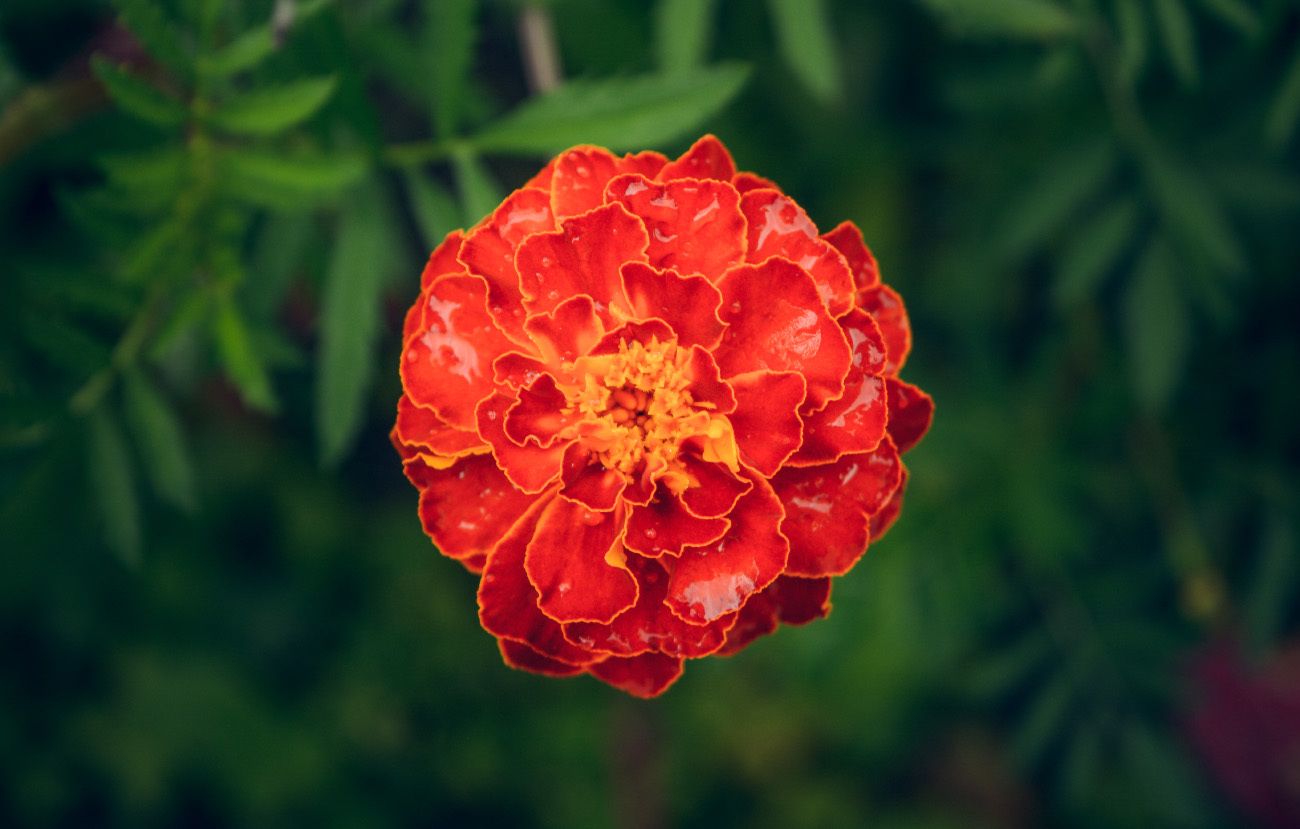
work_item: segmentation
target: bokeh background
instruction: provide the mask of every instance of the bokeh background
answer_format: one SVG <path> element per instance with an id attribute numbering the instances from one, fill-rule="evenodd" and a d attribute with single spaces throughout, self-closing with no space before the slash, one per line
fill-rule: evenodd
<path id="1" fill-rule="evenodd" d="M 6 0 L 0 8 L 0 826 L 545 826 L 1219 827 L 1300 825 L 1300 556 L 1300 5 L 1292 0 L 562 0 L 528 5 L 507 0 Z M 935 396 L 936 424 L 908 461 L 912 478 L 901 520 L 835 588 L 830 618 L 762 640 L 734 658 L 697 661 L 662 699 L 640 702 L 589 679 L 552 680 L 507 669 L 476 621 L 475 578 L 430 546 L 388 435 L 398 395 L 398 331 L 427 253 L 448 230 L 474 223 L 554 152 L 579 141 L 678 154 L 706 130 L 719 135 L 743 168 L 778 181 L 823 229 L 855 220 L 911 312 L 916 344 L 903 375 Z"/>

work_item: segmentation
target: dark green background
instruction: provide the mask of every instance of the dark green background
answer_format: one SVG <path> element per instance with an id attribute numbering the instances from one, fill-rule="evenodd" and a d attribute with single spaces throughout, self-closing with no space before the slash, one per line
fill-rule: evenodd
<path id="1" fill-rule="evenodd" d="M 9 0 L 0 16 L 0 825 L 51 826 L 1234 826 L 1265 818 L 1223 793 L 1185 723 L 1200 694 L 1189 667 L 1214 642 L 1232 642 L 1244 683 L 1296 639 L 1300 460 L 1300 5 L 1286 0 L 889 0 L 882 2 L 547 2 L 565 75 L 582 81 L 534 118 L 555 135 L 678 154 L 705 130 L 719 135 L 743 168 L 777 181 L 823 229 L 855 220 L 911 312 L 915 344 L 903 376 L 935 396 L 935 427 L 907 460 L 912 476 L 901 520 L 835 588 L 829 619 L 763 639 L 734 658 L 697 661 L 662 699 L 640 702 L 587 678 L 560 681 L 507 670 L 476 619 L 475 578 L 431 548 L 387 434 L 395 411 L 400 321 L 433 240 L 478 217 L 558 149 L 530 128 L 511 141 L 486 139 L 528 94 L 512 2 L 344 0 L 302 16 L 265 60 L 214 80 L 195 67 L 270 17 L 270 2 Z M 328 101 L 277 127 L 277 107 L 227 130 L 204 108 L 252 92 L 328 76 Z M 122 62 L 182 115 L 151 126 L 108 102 L 93 79 Z M 211 147 L 333 162 L 294 178 L 276 168 L 250 183 L 209 166 Z M 1258 752 L 1246 764 L 1259 779 L 1281 780 L 1282 769 Z M 92 48 L 110 57 L 109 69 L 87 67 Z M 138 40 L 109 29 L 119 11 Z"/>

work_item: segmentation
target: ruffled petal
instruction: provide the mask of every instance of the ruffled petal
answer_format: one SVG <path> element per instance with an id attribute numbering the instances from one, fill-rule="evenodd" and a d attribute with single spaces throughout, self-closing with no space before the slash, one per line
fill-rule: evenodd
<path id="1" fill-rule="evenodd" d="M 432 253 L 421 275 L 421 300 L 428 299 L 423 294 L 435 280 L 443 276 L 454 274 L 467 274 L 468 272 L 457 257 L 464 239 L 464 231 L 456 230 L 448 234 Z M 417 301 L 408 310 L 404 318 L 403 335 L 403 344 L 407 341 L 419 326 L 422 320 L 425 305 L 423 301 Z"/>
<path id="2" fill-rule="evenodd" d="M 666 322 L 656 319 L 652 319 L 644 321 L 629 322 L 607 333 L 588 353 L 593 356 L 619 354 L 620 344 L 634 342 L 649 343 L 654 339 L 662 343 L 670 341 L 673 337 L 673 332 Z"/>
<path id="3" fill-rule="evenodd" d="M 740 211 L 738 193 L 728 184 L 716 181 L 685 179 L 663 183 L 652 181 L 643 176 L 630 175 L 614 178 L 607 187 L 607 200 L 624 206 L 641 220 L 649 237 L 648 260 L 652 268 L 671 269 L 683 274 L 701 274 L 714 282 L 731 267 L 745 260 L 745 220 Z"/>
<path id="4" fill-rule="evenodd" d="M 704 625 L 689 624 L 668 611 L 663 603 L 667 595 L 668 576 L 663 567 L 654 560 L 631 556 L 627 562 L 638 582 L 640 592 L 636 605 L 608 624 L 580 622 L 563 625 L 564 635 L 573 643 L 581 647 L 624 657 L 655 651 L 674 657 L 697 658 L 708 655 L 722 646 L 726 638 L 726 631 L 735 621 L 736 614 L 729 614 Z"/>
<path id="5" fill-rule="evenodd" d="M 887 431 L 901 454 L 909 451 L 929 429 L 932 420 L 934 405 L 931 397 L 917 387 L 892 377 L 886 379 L 888 403 L 888 418 Z"/>
<path id="6" fill-rule="evenodd" d="M 729 183 L 736 174 L 736 167 L 729 152 L 721 142 L 713 135 L 706 135 L 695 142 L 689 150 L 676 160 L 667 164 L 658 173 L 657 180 L 663 182 L 682 179 L 716 180 Z"/>
<path id="7" fill-rule="evenodd" d="M 819 296 L 829 309 L 832 316 L 839 316 L 852 307 L 854 295 L 853 279 L 845 259 L 832 245 L 818 237 L 816 228 L 802 209 L 792 200 L 775 191 L 756 190 L 745 194 L 741 200 L 741 210 L 748 224 L 746 261 L 752 263 L 762 262 L 773 256 L 783 257 L 809 273 L 815 281 Z"/>
<path id="8" fill-rule="evenodd" d="M 903 498 L 908 478 L 907 468 L 900 461 L 901 474 L 899 484 L 885 505 L 871 517 L 870 526 L 870 538 L 873 543 L 885 534 L 900 514 Z"/>
<path id="9" fill-rule="evenodd" d="M 474 429 L 474 411 L 477 403 L 495 390 L 491 361 L 496 355 L 514 345 L 494 323 L 484 307 L 487 286 L 480 277 L 452 275 L 441 278 L 428 288 L 423 323 L 408 342 L 401 365 L 401 376 L 406 392 L 416 404 L 433 408 L 446 423 L 460 428 Z"/>
<path id="10" fill-rule="evenodd" d="M 525 329 L 537 347 L 544 362 L 553 368 L 557 368 L 564 362 L 570 362 L 588 352 L 594 344 L 600 340 L 605 330 L 591 296 L 579 295 L 563 301 L 550 313 L 533 315 L 525 322 Z"/>
<path id="11" fill-rule="evenodd" d="M 729 414 L 735 409 L 736 403 L 734 393 L 731 386 L 721 379 L 720 370 L 710 353 L 703 346 L 695 345 L 690 348 L 690 356 L 684 368 L 684 374 L 690 380 L 687 388 L 696 404 L 706 406 L 711 411 L 718 414 Z"/>
<path id="12" fill-rule="evenodd" d="M 886 439 L 871 453 L 844 456 L 832 464 L 802 468 L 787 467 L 773 477 L 772 483 L 785 509 L 786 517 L 780 529 L 790 540 L 790 556 L 786 572 L 791 575 L 815 577 L 845 574 L 856 562 L 868 546 L 870 516 L 882 508 L 897 487 L 901 476 L 901 465 L 894 446 Z"/>
<path id="13" fill-rule="evenodd" d="M 807 416 L 804 421 L 804 441 L 798 452 L 790 459 L 790 465 L 803 466 L 829 463 L 846 454 L 873 451 L 885 435 L 888 412 L 884 380 L 880 377 L 854 374 L 846 384 L 844 393 L 840 398 L 829 402 L 824 409 Z"/>
<path id="14" fill-rule="evenodd" d="M 858 294 L 857 305 L 870 314 L 879 327 L 887 347 L 887 357 L 884 373 L 895 377 L 904 364 L 911 347 L 911 334 L 910 323 L 901 299 L 891 288 L 882 284 Z"/>
<path id="15" fill-rule="evenodd" d="M 752 597 L 741 610 L 736 624 L 728 630 L 726 643 L 715 655 L 729 656 L 741 650 L 761 636 L 775 632 L 778 622 L 797 626 L 825 617 L 830 611 L 831 578 L 805 578 L 782 575 L 760 594 Z"/>
<path id="16" fill-rule="evenodd" d="M 780 188 L 775 182 L 750 172 L 738 172 L 733 178 L 732 183 L 736 190 L 743 195 L 753 190 L 768 189 L 781 192 Z"/>
<path id="17" fill-rule="evenodd" d="M 832 230 L 822 235 L 823 239 L 837 249 L 844 258 L 852 275 L 855 291 L 860 293 L 880 284 L 879 269 L 875 258 L 865 244 L 860 230 L 853 223 L 845 221 Z"/>
<path id="18" fill-rule="evenodd" d="M 488 447 L 475 431 L 456 428 L 439 418 L 433 409 L 415 404 L 407 395 L 403 395 L 398 402 L 395 434 L 402 443 L 412 448 L 418 448 L 434 454 L 445 456 L 457 456 L 478 451 L 486 451 Z"/>
<path id="19" fill-rule="evenodd" d="M 666 164 L 666 158 L 659 153 L 649 152 L 619 158 L 603 148 L 588 145 L 576 147 L 563 153 L 555 159 L 552 168 L 552 178 L 550 183 L 552 208 L 558 220 L 585 213 L 604 204 L 605 187 L 610 179 L 620 174 L 631 173 L 653 176 Z"/>
<path id="20" fill-rule="evenodd" d="M 621 542 L 625 520 L 623 512 L 603 513 L 558 496 L 543 511 L 525 556 L 525 569 L 539 596 L 538 605 L 542 612 L 559 622 L 590 621 L 607 623 L 636 602 L 637 586 L 627 568 Z"/>
<path id="21" fill-rule="evenodd" d="M 590 666 L 589 671 L 595 677 L 611 685 L 640 698 L 653 698 L 662 693 L 680 677 L 683 669 L 683 659 L 652 652 L 626 658 L 612 656 Z"/>
<path id="22" fill-rule="evenodd" d="M 620 269 L 625 262 L 645 261 L 647 240 L 645 229 L 638 220 L 619 205 L 607 205 L 564 221 L 559 231 L 536 234 L 521 245 L 517 255 L 520 292 L 529 314 L 549 312 L 571 296 L 584 295 L 592 299 L 597 312 L 605 322 L 609 322 L 608 308 L 613 302 L 623 303 Z"/>
<path id="23" fill-rule="evenodd" d="M 742 461 L 766 477 L 773 475 L 800 446 L 803 439 L 803 427 L 798 411 L 806 396 L 806 383 L 799 373 L 759 370 L 734 376 L 729 381 L 736 395 L 736 409 L 729 415 Z"/>
<path id="24" fill-rule="evenodd" d="M 595 454 L 578 442 L 574 442 L 567 448 L 564 459 L 562 477 L 564 484 L 562 492 L 565 496 L 594 510 L 605 512 L 615 509 L 627 486 L 627 480 L 619 470 L 603 468 Z"/>
<path id="25" fill-rule="evenodd" d="M 492 446 L 493 456 L 505 475 L 517 488 L 530 493 L 538 493 L 547 488 L 560 475 L 563 455 L 568 442 L 558 442 L 545 449 L 532 444 L 521 445 L 513 441 L 506 435 L 504 425 L 507 413 L 515 402 L 514 398 L 501 394 L 496 394 L 482 401 L 476 412 L 479 435 Z"/>
<path id="26" fill-rule="evenodd" d="M 524 493 L 515 488 L 487 455 L 471 455 L 459 459 L 446 469 L 432 469 L 418 460 L 409 461 L 404 469 L 420 491 L 419 514 L 425 531 L 444 555 L 460 560 L 476 555 L 488 553 L 511 527 L 537 499 L 536 495 Z"/>
<path id="27" fill-rule="evenodd" d="M 587 672 L 585 665 L 574 665 L 544 656 L 526 644 L 513 640 L 501 638 L 497 642 L 504 663 L 510 667 L 553 677 L 572 677 Z"/>
<path id="28" fill-rule="evenodd" d="M 696 483 L 682 492 L 680 496 L 682 502 L 693 515 L 706 518 L 728 515 L 739 498 L 751 490 L 753 485 L 751 480 L 734 474 L 723 464 L 704 461 L 692 454 L 684 454 L 679 457 L 688 473 Z"/>
<path id="29" fill-rule="evenodd" d="M 506 437 L 520 446 L 534 445 L 544 448 L 550 447 L 558 437 L 558 433 L 573 423 L 576 416 L 566 410 L 567 402 L 566 396 L 556 385 L 554 378 L 549 374 L 542 374 L 529 386 L 520 390 L 516 401 L 506 412 L 504 429 Z"/>
<path id="30" fill-rule="evenodd" d="M 532 384 L 544 373 L 553 368 L 535 357 L 515 351 L 502 354 L 493 361 L 493 373 L 496 384 L 513 392 Z"/>
<path id="31" fill-rule="evenodd" d="M 737 503 L 731 514 L 732 527 L 718 542 L 706 546 L 685 549 L 680 557 L 661 559 L 670 571 L 666 605 L 684 620 L 698 625 L 739 610 L 751 594 L 766 588 L 786 568 L 790 545 L 778 529 L 784 515 L 780 501 L 765 479 L 755 477 L 753 489 Z"/>
<path id="32" fill-rule="evenodd" d="M 542 513 L 549 502 L 540 498 L 529 511 L 519 518 L 490 553 L 478 590 L 479 618 L 484 629 L 495 636 L 524 643 L 539 655 L 569 665 L 586 665 L 600 657 L 570 643 L 564 636 L 560 624 L 543 614 L 538 608 L 538 596 L 525 571 L 525 553 Z"/>
<path id="33" fill-rule="evenodd" d="M 808 382 L 809 406 L 819 408 L 842 393 L 844 378 L 851 364 L 851 353 L 848 341 L 840 327 L 829 315 L 810 276 L 797 266 L 783 259 L 773 258 L 760 265 L 743 265 L 732 270 L 717 284 L 724 298 L 720 316 L 729 325 L 714 355 L 725 378 L 754 370 L 793 371 L 803 374 Z"/>
<path id="34" fill-rule="evenodd" d="M 720 342 L 724 326 L 717 313 L 721 303 L 721 295 L 709 280 L 699 275 L 682 276 L 673 270 L 659 270 L 643 263 L 629 263 L 622 268 L 623 285 L 631 317 L 639 319 L 658 318 L 667 322 L 676 334 L 680 344 L 687 346 L 698 344 L 710 350 Z"/>
<path id="35" fill-rule="evenodd" d="M 648 504 L 632 507 L 624 542 L 627 548 L 647 557 L 657 557 L 665 554 L 679 555 L 685 546 L 704 546 L 719 540 L 730 527 L 730 519 L 721 516 L 702 518 L 693 514 L 661 483 L 655 491 L 655 496 Z"/>
<path id="36" fill-rule="evenodd" d="M 488 308 L 493 318 L 505 333 L 521 343 L 527 343 L 522 330 L 525 315 L 519 292 L 519 279 L 516 267 L 516 251 L 521 242 L 534 233 L 554 231 L 556 224 L 550 205 L 549 192 L 529 187 L 515 191 L 491 216 L 467 235 L 459 256 L 470 272 L 483 277 L 488 283 Z"/>

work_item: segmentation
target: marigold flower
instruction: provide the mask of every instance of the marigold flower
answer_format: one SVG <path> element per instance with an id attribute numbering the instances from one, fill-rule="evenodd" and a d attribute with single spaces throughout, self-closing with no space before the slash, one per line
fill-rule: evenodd
<path id="1" fill-rule="evenodd" d="M 802 209 L 771 182 L 737 169 L 720 141 L 706 135 L 674 162 L 653 151 L 618 157 L 599 147 L 581 146 L 564 152 L 469 232 L 455 231 L 433 252 L 421 278 L 421 294 L 405 318 L 401 397 L 392 438 L 417 489 L 422 526 L 443 553 L 479 575 L 479 618 L 511 666 L 557 676 L 587 673 L 640 697 L 657 696 L 681 675 L 684 659 L 735 653 L 782 623 L 799 625 L 827 615 L 832 577 L 845 574 L 898 515 L 906 474 L 900 458 L 928 429 L 933 405 L 927 394 L 897 378 L 910 346 L 910 328 L 900 297 L 880 281 L 875 260 L 852 223 L 821 235 Z"/>

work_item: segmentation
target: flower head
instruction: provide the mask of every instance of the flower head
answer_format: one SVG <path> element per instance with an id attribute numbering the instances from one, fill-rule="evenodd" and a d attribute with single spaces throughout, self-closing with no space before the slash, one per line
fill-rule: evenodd
<path id="1" fill-rule="evenodd" d="M 656 696 L 680 675 L 684 659 L 736 652 L 782 623 L 801 624 L 827 615 L 832 576 L 843 575 L 898 515 L 906 474 L 900 458 L 929 428 L 930 397 L 897 377 L 910 347 L 910 328 L 899 296 L 880 281 L 875 260 L 851 223 L 821 235 L 802 209 L 771 182 L 737 170 L 722 143 L 707 135 L 675 162 L 653 152 L 618 157 L 592 145 L 566 150 L 471 231 L 455 231 L 434 251 L 422 276 L 420 296 L 406 316 L 401 372 L 404 389 L 392 438 L 420 495 L 422 525 L 441 551 L 481 576 L 478 597 L 482 626 L 496 638 L 508 665 L 553 675 L 589 674 L 639 696 Z"/>

